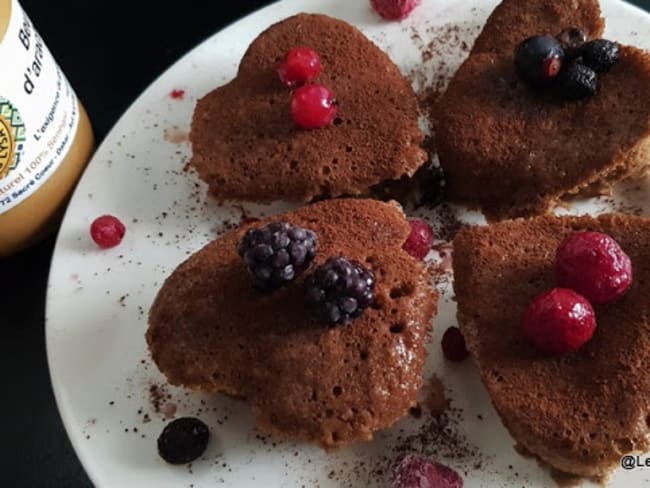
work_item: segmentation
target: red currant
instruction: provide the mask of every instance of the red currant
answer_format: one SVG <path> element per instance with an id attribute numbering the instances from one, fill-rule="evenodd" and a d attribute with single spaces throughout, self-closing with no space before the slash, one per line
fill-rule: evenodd
<path id="1" fill-rule="evenodd" d="M 181 89 L 174 89 L 170 92 L 170 96 L 172 99 L 179 100 L 183 100 L 185 96 L 185 90 Z"/>
<path id="2" fill-rule="evenodd" d="M 592 338 L 596 325 L 595 312 L 587 299 L 572 290 L 564 288 L 555 288 L 542 293 L 533 299 L 526 310 L 523 321 L 523 331 L 528 340 L 540 350 L 548 355 L 562 354 L 576 351 Z"/>
<path id="3" fill-rule="evenodd" d="M 331 124 L 335 117 L 337 112 L 334 94 L 328 89 L 321 85 L 307 85 L 299 88 L 294 92 L 291 103 L 291 110 L 294 121 L 302 128 L 309 129 L 323 128 Z"/>
<path id="4" fill-rule="evenodd" d="M 593 303 L 605 303 L 619 298 L 627 292 L 632 283 L 632 265 L 629 257 L 611 236 L 599 232 L 585 231 L 575 233 L 565 239 L 559 246 L 556 256 L 556 276 L 559 286 L 573 289 L 584 296 Z"/>
<path id="5" fill-rule="evenodd" d="M 290 50 L 285 59 L 278 68 L 278 74 L 283 84 L 289 87 L 293 87 L 299 85 L 312 81 L 318 77 L 321 71 L 321 63 L 319 54 L 313 49 L 306 47 L 297 47 Z"/>
<path id="6" fill-rule="evenodd" d="M 433 231 L 427 222 L 421 219 L 409 219 L 409 224 L 411 229 L 408 237 L 402 247 L 408 253 L 414 257 L 421 260 L 424 259 L 432 247 L 434 239 Z"/>
<path id="7" fill-rule="evenodd" d="M 119 245 L 125 235 L 126 229 L 123 223 L 115 217 L 111 215 L 105 215 L 96 219 L 91 226 L 90 233 L 93 240 L 100 248 L 111 248 Z"/>

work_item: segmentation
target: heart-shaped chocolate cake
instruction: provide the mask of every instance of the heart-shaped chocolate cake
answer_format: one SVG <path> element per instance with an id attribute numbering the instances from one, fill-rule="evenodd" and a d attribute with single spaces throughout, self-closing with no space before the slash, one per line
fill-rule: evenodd
<path id="1" fill-rule="evenodd" d="M 282 437 L 315 442 L 328 449 L 338 448 L 352 442 L 371 439 L 374 431 L 392 425 L 416 403 L 416 394 L 421 385 L 426 352 L 425 347 L 436 311 L 437 295 L 430 285 L 430 278 L 422 262 L 401 249 L 410 233 L 409 223 L 398 206 L 373 200 L 339 199 L 317 203 L 293 212 L 245 225 L 216 240 L 188 259 L 169 277 L 160 291 L 151 310 L 147 339 L 154 361 L 172 384 L 209 392 L 218 392 L 246 399 L 251 404 L 259 429 Z M 249 229 L 259 229 L 270 222 L 284 221 L 312 232 L 318 242 L 311 266 L 287 286 L 264 293 L 254 287 L 254 281 L 238 251 L 238 244 Z M 307 299 L 308 277 L 331 256 L 344 256 L 361 264 L 374 274 L 374 304 L 353 320 L 333 326 L 324 325 L 314 314 L 314 307 Z"/>
<path id="2" fill-rule="evenodd" d="M 436 121 L 436 140 L 440 161 L 446 175 L 448 196 L 453 201 L 479 206 L 488 216 L 499 218 L 538 214 L 550 210 L 563 198 L 589 191 L 645 168 L 650 158 L 650 54 L 633 47 L 619 46 L 620 57 L 608 72 L 600 74 L 596 94 L 583 100 L 565 100 L 552 90 L 540 90 L 526 84 L 515 68 L 515 50 L 522 41 L 536 35 L 556 35 L 567 28 L 577 28 L 592 38 L 600 37 L 604 27 L 597 0 L 576 0 L 561 2 L 553 0 L 505 0 L 492 13 L 467 59 L 453 78 L 437 112 Z"/>
<path id="3" fill-rule="evenodd" d="M 542 216 L 527 220 L 521 219 L 461 230 L 454 240 L 454 289 L 457 299 L 459 324 L 469 349 L 478 367 L 484 384 L 501 419 L 519 445 L 556 469 L 577 475 L 602 477 L 619 465 L 622 456 L 637 451 L 647 451 L 650 447 L 650 323 L 650 219 L 613 214 L 595 218 Z M 525 336 L 523 322 L 527 308 L 535 296 L 557 285 L 555 270 L 556 251 L 565 237 L 584 230 L 600 232 L 613 237 L 631 260 L 633 278 L 631 286 L 623 296 L 613 302 L 593 305 L 597 324 L 590 340 L 575 352 L 549 356 L 537 349 Z"/>
<path id="4" fill-rule="evenodd" d="M 193 118 L 190 136 L 193 154 L 190 164 L 209 185 L 211 193 L 218 199 L 237 199 L 259 201 L 286 200 L 300 202 L 344 195 L 368 195 L 374 185 L 412 175 L 428 158 L 422 147 L 423 135 L 419 127 L 416 97 L 410 85 L 387 55 L 355 28 L 345 22 L 322 15 L 301 14 L 287 19 L 268 28 L 252 43 L 243 58 L 236 79 L 199 99 Z M 278 75 L 278 67 L 292 48 L 307 46 L 320 55 L 322 68 L 316 82 L 330 88 L 336 99 L 336 117 L 328 127 L 310 130 L 299 127 L 291 116 L 292 90 L 283 85 Z"/>

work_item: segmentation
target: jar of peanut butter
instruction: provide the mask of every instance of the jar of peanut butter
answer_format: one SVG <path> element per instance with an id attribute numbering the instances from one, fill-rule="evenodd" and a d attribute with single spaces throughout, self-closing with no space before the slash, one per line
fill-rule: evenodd
<path id="1" fill-rule="evenodd" d="M 0 0 L 0 64 L 2 68 L 0 75 L 0 257 L 9 255 L 35 241 L 53 227 L 94 148 L 93 134 L 88 117 L 67 80 L 17 0 Z"/>

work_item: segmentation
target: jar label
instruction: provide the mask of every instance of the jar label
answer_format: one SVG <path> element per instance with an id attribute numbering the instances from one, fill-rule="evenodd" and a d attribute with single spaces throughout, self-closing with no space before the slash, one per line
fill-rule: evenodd
<path id="1" fill-rule="evenodd" d="M 0 78 L 0 215 L 14 207 L 36 192 L 56 170 L 66 156 L 73 141 L 79 121 L 79 109 L 76 96 L 65 77 L 33 25 L 16 0 L 12 0 L 11 13 L 7 30 L 0 46 L 0 64 L 2 71 Z"/>

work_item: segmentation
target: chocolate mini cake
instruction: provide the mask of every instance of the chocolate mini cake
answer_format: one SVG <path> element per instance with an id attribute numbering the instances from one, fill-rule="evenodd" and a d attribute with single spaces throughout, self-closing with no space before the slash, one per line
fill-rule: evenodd
<path id="1" fill-rule="evenodd" d="M 251 404 L 259 429 L 282 437 L 313 442 L 329 449 L 338 448 L 353 442 L 371 439 L 374 431 L 390 426 L 415 404 L 417 392 L 422 383 L 425 349 L 436 310 L 437 294 L 431 289 L 425 266 L 402 249 L 410 229 L 404 215 L 396 205 L 371 200 L 344 199 L 326 201 L 234 230 L 208 245 L 179 266 L 162 287 L 150 312 L 150 324 L 146 336 L 153 359 L 172 384 L 208 392 L 218 392 L 246 399 Z M 267 293 L 257 291 L 236 246 L 247 230 L 280 220 L 314 231 L 318 240 L 316 256 L 310 267 L 289 286 Z M 330 327 L 319 322 L 305 297 L 305 281 L 312 271 L 329 257 L 343 255 L 360 263 L 374 273 L 376 303 L 351 322 Z"/>
<path id="2" fill-rule="evenodd" d="M 579 0 L 572 2 L 558 2 L 554 0 L 504 0 L 490 16 L 470 55 L 453 78 L 437 112 L 437 146 L 441 164 L 447 177 L 447 190 L 450 200 L 479 206 L 489 217 L 500 218 L 545 213 L 564 198 L 593 189 L 644 169 L 650 158 L 650 57 L 646 52 L 627 46 L 620 46 L 620 59 L 609 72 L 599 77 L 598 92 L 590 99 L 566 102 L 554 94 L 532 89 L 517 75 L 514 62 L 514 50 L 522 40 L 537 34 L 556 35 L 565 28 L 578 27 L 592 38 L 601 36 L 604 27 L 597 0 Z"/>
<path id="3" fill-rule="evenodd" d="M 543 216 L 534 219 L 508 221 L 485 227 L 462 229 L 454 240 L 454 288 L 458 304 L 458 319 L 468 347 L 480 371 L 482 380 L 500 417 L 518 444 L 556 469 L 581 476 L 603 476 L 619 464 L 622 455 L 650 449 L 650 378 L 647 374 L 650 356 L 650 219 L 613 214 L 596 218 Z M 557 247 L 565 237 L 577 230 L 595 230 L 612 236 L 631 258 L 634 276 L 630 291 L 617 301 L 595 306 L 597 325 L 592 339 L 576 352 L 557 356 L 544 356 L 525 339 L 521 325 L 525 310 L 533 297 L 555 285 L 554 264 Z"/>
<path id="4" fill-rule="evenodd" d="M 270 27 L 253 42 L 242 59 L 236 79 L 199 99 L 193 118 L 190 136 L 193 154 L 191 164 L 209 185 L 211 193 L 218 199 L 238 199 L 258 201 L 286 200 L 300 202 L 344 195 L 369 195 L 373 185 L 411 175 L 427 161 L 427 155 L 421 147 L 423 135 L 419 128 L 416 97 L 409 83 L 389 57 L 354 27 L 345 22 L 322 15 L 300 14 Z M 337 100 L 337 116 L 332 125 L 318 130 L 303 130 L 291 119 L 291 91 L 281 83 L 276 69 L 289 50 L 300 46 L 308 46 L 320 54 L 323 69 L 317 81 L 332 90 Z"/>

